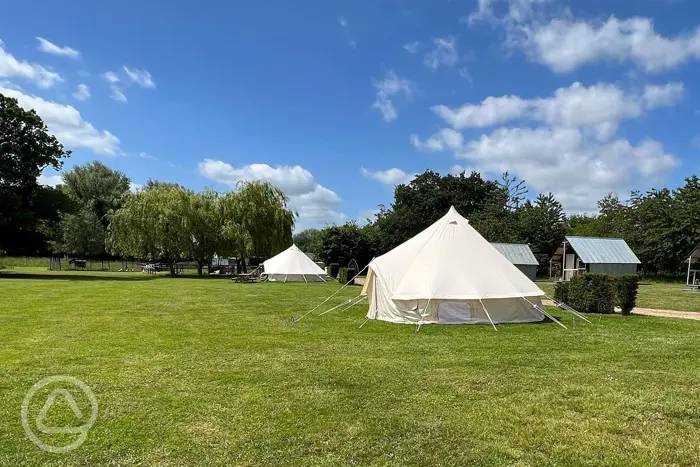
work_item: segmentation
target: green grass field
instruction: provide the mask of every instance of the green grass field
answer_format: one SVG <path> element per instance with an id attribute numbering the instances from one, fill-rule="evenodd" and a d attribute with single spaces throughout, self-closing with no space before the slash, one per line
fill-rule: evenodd
<path id="1" fill-rule="evenodd" d="M 569 327 L 568 332 L 551 323 L 500 326 L 497 333 L 488 326 L 424 326 L 418 334 L 413 327 L 371 321 L 359 330 L 365 310 L 362 306 L 320 317 L 312 315 L 294 326 L 289 317 L 302 313 L 338 287 L 332 284 L 235 284 L 223 279 L 149 277 L 130 273 L 15 273 L 0 274 L 0 465 L 193 464 L 301 464 L 324 465 L 350 464 L 631 465 L 697 465 L 700 461 L 700 321 L 633 316 L 593 316 L 594 325 L 572 324 L 571 318 L 557 313 Z M 20 406 L 27 390 L 44 376 L 70 374 L 89 384 L 99 401 L 99 416 L 82 447 L 67 454 L 47 454 L 29 442 L 20 424 Z M 66 411 L 49 415 L 55 421 L 69 419 Z M 342 292 L 343 299 L 360 293 L 357 287 Z"/>

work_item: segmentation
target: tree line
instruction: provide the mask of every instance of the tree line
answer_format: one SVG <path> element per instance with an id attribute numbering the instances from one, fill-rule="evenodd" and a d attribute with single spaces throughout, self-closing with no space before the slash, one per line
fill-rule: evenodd
<path id="1" fill-rule="evenodd" d="M 46 167 L 62 168 L 64 160 L 71 155 L 49 131 L 35 112 L 22 109 L 15 100 L 0 95 L 0 197 L 0 254 L 25 255 L 65 254 L 86 258 L 108 258 L 114 256 L 166 263 L 173 275 L 177 261 L 195 261 L 200 275 L 215 255 L 238 258 L 239 265 L 245 267 L 245 258 L 275 254 L 291 244 L 294 214 L 287 206 L 287 198 L 280 189 L 266 182 L 243 182 L 234 192 L 220 193 L 210 190 L 195 192 L 176 184 L 149 181 L 143 188 L 135 192 L 130 192 L 130 180 L 125 175 L 98 162 L 77 166 L 63 175 L 62 182 L 56 188 L 39 185 L 37 178 Z"/>
<path id="2" fill-rule="evenodd" d="M 71 154 L 48 130 L 36 112 L 23 110 L 14 99 L 0 96 L 0 254 L 30 256 L 57 254 L 102 258 L 114 255 L 167 263 L 173 272 L 175 262 L 186 260 L 197 262 L 199 273 L 215 254 L 234 257 L 270 256 L 291 244 L 295 214 L 289 209 L 285 195 L 277 188 L 265 182 L 244 183 L 230 194 L 211 191 L 194 192 L 176 184 L 149 181 L 144 188 L 132 194 L 127 176 L 96 162 L 78 166 L 63 175 L 63 183 L 55 188 L 38 185 L 37 178 L 48 166 L 58 170 Z M 328 263 L 348 264 L 354 258 L 362 266 L 428 227 L 454 205 L 488 241 L 528 243 L 543 267 L 567 234 L 625 238 L 642 262 L 644 270 L 651 273 L 678 274 L 689 251 L 700 242 L 700 181 L 696 175 L 686 179 L 684 185 L 676 189 L 662 188 L 642 193 L 633 191 L 625 201 L 613 194 L 601 199 L 597 215 L 566 215 L 561 205 L 550 192 L 528 199 L 525 181 L 504 173 L 500 180 L 487 180 L 476 172 L 444 175 L 429 170 L 395 188 L 392 205 L 379 207 L 378 213 L 363 226 L 353 223 L 299 232 L 293 237 L 300 248 Z"/>
<path id="3" fill-rule="evenodd" d="M 294 236 L 294 241 L 302 250 L 312 253 L 325 262 L 346 266 L 353 257 L 363 267 L 374 257 L 380 255 L 415 235 L 443 216 L 452 204 L 489 242 L 528 243 L 544 271 L 548 269 L 550 259 L 566 235 L 573 235 L 624 238 L 639 257 L 645 273 L 671 275 L 681 274 L 688 254 L 700 241 L 700 179 L 696 176 L 687 177 L 684 185 L 676 189 L 654 189 L 644 193 L 632 192 L 628 200 L 622 202 L 617 195 L 609 195 L 598 201 L 599 213 L 594 215 L 576 214 L 567 216 L 561 204 L 551 193 L 541 194 L 528 201 L 525 182 L 505 173 L 500 180 L 485 180 L 479 173 L 447 175 L 426 171 L 408 183 L 395 187 L 393 204 L 380 207 L 379 213 L 364 226 L 351 221 L 344 225 L 301 231 Z"/>

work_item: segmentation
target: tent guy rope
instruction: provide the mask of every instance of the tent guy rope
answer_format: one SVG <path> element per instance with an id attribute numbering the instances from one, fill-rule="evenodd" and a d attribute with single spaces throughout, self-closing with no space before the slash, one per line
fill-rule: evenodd
<path id="1" fill-rule="evenodd" d="M 293 320 L 293 323 L 297 323 L 327 302 L 341 291 L 351 283 L 355 280 L 354 279 L 368 268 L 369 264 L 368 264 L 352 278 L 346 283 L 332 294 L 312 309 L 308 311 L 299 318 Z"/>

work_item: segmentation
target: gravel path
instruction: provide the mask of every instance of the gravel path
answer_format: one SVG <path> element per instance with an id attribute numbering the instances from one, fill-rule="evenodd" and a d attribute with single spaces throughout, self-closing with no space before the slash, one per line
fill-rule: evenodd
<path id="1" fill-rule="evenodd" d="M 634 314 L 660 317 L 679 318 L 695 320 L 700 320 L 700 312 L 677 311 L 673 310 L 652 309 L 648 308 L 634 308 L 632 312 Z"/>
<path id="2" fill-rule="evenodd" d="M 660 309 L 642 308 L 633 308 L 632 314 L 651 316 L 671 318 L 678 318 L 696 320 L 700 321 L 700 312 L 681 311 Z M 542 303 L 547 306 L 554 306 L 553 302 L 543 298 Z"/>

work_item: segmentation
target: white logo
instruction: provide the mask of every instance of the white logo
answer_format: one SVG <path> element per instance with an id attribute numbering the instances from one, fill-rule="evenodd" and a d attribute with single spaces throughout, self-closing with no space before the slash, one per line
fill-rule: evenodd
<path id="1" fill-rule="evenodd" d="M 98 413 L 98 406 L 96 398 L 93 392 L 83 381 L 68 375 L 57 375 L 44 378 L 36 383 L 26 394 L 21 407 L 21 423 L 29 439 L 38 447 L 43 450 L 54 453 L 65 453 L 77 448 L 86 440 L 88 431 L 96 421 Z M 47 426 L 47 415 L 52 406 L 58 402 L 63 402 L 68 406 L 77 420 L 85 420 L 85 415 L 76 401 L 74 394 L 81 395 L 78 397 L 86 398 L 90 405 L 90 417 L 80 426 Z M 49 394 L 45 402 L 34 420 L 35 429 L 32 428 L 29 417 L 30 405 L 37 392 L 50 385 L 56 386 Z M 39 434 L 48 435 L 77 435 L 76 437 L 66 436 L 61 437 L 62 440 L 69 439 L 69 444 L 59 445 L 52 444 L 41 438 Z"/>

